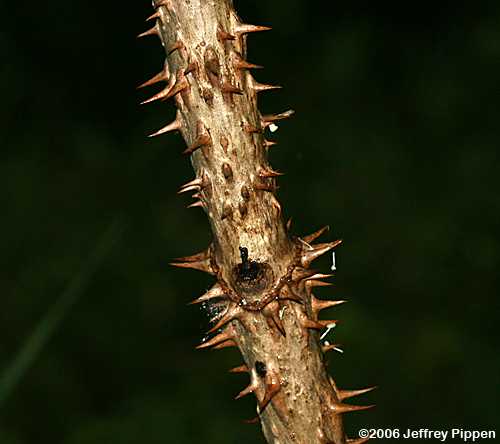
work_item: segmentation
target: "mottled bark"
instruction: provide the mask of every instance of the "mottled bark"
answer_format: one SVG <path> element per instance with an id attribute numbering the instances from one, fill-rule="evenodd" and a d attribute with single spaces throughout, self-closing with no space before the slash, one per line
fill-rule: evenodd
<path id="1" fill-rule="evenodd" d="M 338 390 L 324 366 L 324 350 L 319 342 L 318 331 L 335 321 L 318 319 L 319 310 L 339 304 L 343 301 L 320 301 L 310 291 L 316 286 L 327 284 L 321 280 L 329 276 L 310 270 L 310 263 L 317 257 L 335 247 L 340 241 L 312 245 L 325 229 L 301 238 L 291 236 L 283 221 L 281 207 L 274 194 L 278 174 L 268 164 L 268 149 L 273 143 L 265 139 L 264 132 L 274 121 L 290 116 L 292 111 L 274 115 L 261 115 L 257 107 L 257 94 L 276 87 L 255 82 L 250 71 L 258 66 L 246 62 L 246 38 L 249 33 L 263 31 L 269 28 L 244 24 L 237 15 L 230 0 L 165 0 L 155 2 L 156 12 L 150 19 L 156 24 L 145 35 L 158 35 L 167 53 L 163 70 L 142 86 L 164 82 L 165 88 L 146 102 L 173 97 L 178 108 L 175 120 L 152 135 L 158 135 L 171 131 L 180 131 L 187 144 L 186 154 L 190 155 L 196 178 L 181 187 L 181 192 L 193 192 L 197 201 L 192 205 L 202 207 L 208 216 L 213 234 L 213 242 L 208 249 L 199 254 L 179 259 L 174 265 L 201 270 L 213 274 L 216 280 L 214 287 L 194 302 L 208 304 L 216 314 L 210 338 L 201 344 L 199 348 L 238 346 L 245 364 L 232 370 L 249 372 L 250 384 L 237 397 L 253 393 L 257 400 L 257 411 L 268 443 L 346 443 L 342 420 L 342 413 L 366 408 L 343 404 L 343 399 L 362 393 Z"/>

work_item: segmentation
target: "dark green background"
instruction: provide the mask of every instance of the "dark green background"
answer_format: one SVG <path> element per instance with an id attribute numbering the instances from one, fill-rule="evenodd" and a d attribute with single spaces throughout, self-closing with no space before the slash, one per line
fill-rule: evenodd
<path id="1" fill-rule="evenodd" d="M 338 271 L 333 289 L 318 291 L 318 296 L 346 298 L 350 303 L 333 311 L 343 322 L 333 335 L 347 352 L 330 356 L 330 370 L 343 389 L 377 384 L 380 388 L 357 403 L 377 403 L 376 410 L 348 415 L 346 425 L 352 436 L 361 427 L 494 429 L 499 426 L 498 404 L 500 381 L 498 278 L 499 244 L 498 136 L 500 87 L 500 2 L 469 2 L 449 4 L 357 2 L 311 2 L 304 0 L 237 2 L 238 11 L 245 21 L 274 26 L 274 31 L 249 38 L 249 60 L 267 67 L 255 74 L 259 81 L 282 84 L 285 88 L 260 99 L 264 114 L 294 108 L 297 114 L 275 134 L 280 144 L 270 152 L 273 168 L 286 172 L 278 191 L 287 217 L 293 216 L 295 233 L 303 234 L 330 223 L 330 238 L 343 237 L 344 245 L 337 251 Z M 170 269 L 169 259 L 204 249 L 210 239 L 207 221 L 200 209 L 184 209 L 190 198 L 176 195 L 177 186 L 193 177 L 189 161 L 180 154 L 184 146 L 178 134 L 150 140 L 145 135 L 173 118 L 173 104 L 137 105 L 147 94 L 134 88 L 161 68 L 164 54 L 156 38 L 137 41 L 134 36 L 147 28 L 143 21 L 152 11 L 149 1 L 93 2 L 57 0 L 0 3 L 1 160 L 0 377 L 32 331 L 83 265 L 106 227 L 119 214 L 123 214 L 129 228 L 87 284 L 76 305 L 68 312 L 52 338 L 0 408 L 0 444 L 263 443 L 259 427 L 240 422 L 255 415 L 254 399 L 231 400 L 247 381 L 246 375 L 228 375 L 227 369 L 242 362 L 236 350 L 201 352 L 193 350 L 207 326 L 206 314 L 185 304 L 210 285 L 211 279 L 195 272 Z M 325 272 L 330 264 L 326 257 L 318 266 Z"/>

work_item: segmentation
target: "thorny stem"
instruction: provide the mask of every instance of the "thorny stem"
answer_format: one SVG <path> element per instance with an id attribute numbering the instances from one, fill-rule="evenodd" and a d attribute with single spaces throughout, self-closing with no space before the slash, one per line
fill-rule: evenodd
<path id="1" fill-rule="evenodd" d="M 360 443 L 365 440 L 347 440 L 343 428 L 342 413 L 369 408 L 344 404 L 343 400 L 362 392 L 338 390 L 325 368 L 324 355 L 317 332 L 336 321 L 318 319 L 319 311 L 344 301 L 318 301 L 311 292 L 315 286 L 326 285 L 321 279 L 329 276 L 317 273 L 309 268 L 313 260 L 338 245 L 340 241 L 310 245 L 325 229 L 299 239 L 290 235 L 282 217 L 281 206 L 274 194 L 278 174 L 268 164 L 268 148 L 274 144 L 264 138 L 265 129 L 275 121 L 289 117 L 293 111 L 262 116 L 257 107 L 257 94 L 277 87 L 258 83 L 249 71 L 257 66 L 246 61 L 246 38 L 248 33 L 264 31 L 270 28 L 244 24 L 237 15 L 230 0 L 156 0 L 155 5 L 154 26 L 140 36 L 158 35 L 166 51 L 166 59 L 162 71 L 141 86 L 164 82 L 165 88 L 144 103 L 174 97 L 177 109 L 176 119 L 152 135 L 179 130 L 187 144 L 186 154 L 190 155 L 196 177 L 181 187 L 181 192 L 193 191 L 197 201 L 190 206 L 201 207 L 208 215 L 213 235 L 213 243 L 205 252 L 179 259 L 174 265 L 206 271 L 216 277 L 215 286 L 193 302 L 217 302 L 223 311 L 210 331 L 217 334 L 197 348 L 219 348 L 238 346 L 245 364 L 232 370 L 249 372 L 250 383 L 236 398 L 253 393 L 257 399 L 257 411 L 268 443 L 331 443 L 335 444 Z"/>

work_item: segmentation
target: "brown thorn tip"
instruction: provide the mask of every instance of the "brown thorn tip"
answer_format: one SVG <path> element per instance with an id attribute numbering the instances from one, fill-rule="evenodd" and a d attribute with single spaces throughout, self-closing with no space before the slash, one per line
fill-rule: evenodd
<path id="1" fill-rule="evenodd" d="M 222 297 L 225 295 L 224 291 L 220 285 L 219 284 L 215 284 L 215 285 L 203 294 L 203 295 L 189 303 L 188 305 L 191 305 L 200 303 L 208 301 L 208 300 Z"/>
<path id="2" fill-rule="evenodd" d="M 283 120 L 288 118 L 292 116 L 295 112 L 294 110 L 288 110 L 282 113 L 266 115 L 262 116 L 262 121 L 269 125 L 270 124 L 275 121 Z"/>
<path id="3" fill-rule="evenodd" d="M 310 243 L 312 242 L 322 235 L 322 234 L 330 229 L 329 225 L 326 225 L 318 230 L 306 236 L 302 237 L 302 241 L 303 239 L 306 243 Z"/>
<path id="4" fill-rule="evenodd" d="M 334 414 L 342 414 L 351 412 L 367 410 L 372 408 L 376 406 L 374 405 L 362 406 L 350 405 L 341 403 L 337 403 L 331 408 Z"/>
<path id="5" fill-rule="evenodd" d="M 313 250 L 306 250 L 301 257 L 301 262 L 302 266 L 306 268 L 310 265 L 312 261 L 339 245 L 343 241 L 339 240 L 335 240 L 337 241 L 313 245 Z"/>
<path id="6" fill-rule="evenodd" d="M 185 89 L 189 87 L 189 84 L 185 76 L 183 75 L 181 79 L 178 80 L 165 97 L 165 99 L 171 98 Z"/>
<path id="7" fill-rule="evenodd" d="M 168 132 L 179 130 L 181 126 L 180 120 L 176 119 L 174 121 L 155 132 L 155 133 L 148 135 L 148 137 L 155 137 Z"/>
<path id="8" fill-rule="evenodd" d="M 137 89 L 139 89 L 158 83 L 162 81 L 166 81 L 167 80 L 167 76 L 164 70 L 159 73 L 155 75 L 154 76 L 137 87 Z"/>
<path id="9" fill-rule="evenodd" d="M 240 373 L 249 372 L 249 371 L 248 367 L 244 364 L 230 369 L 229 372 L 232 373 Z"/>
<path id="10" fill-rule="evenodd" d="M 148 30 L 136 36 L 139 38 L 145 37 L 151 35 L 159 35 L 159 33 L 157 25 L 154 26 Z"/>
<path id="11" fill-rule="evenodd" d="M 194 262 L 207 259 L 210 257 L 210 247 L 211 249 L 210 245 L 208 248 L 198 253 L 188 256 L 181 257 L 175 258 L 175 261 L 180 262 Z M 199 179 L 196 179 L 192 181 L 187 183 L 186 185 L 189 185 L 198 180 Z"/>
<path id="12" fill-rule="evenodd" d="M 232 339 L 230 339 L 212 347 L 213 350 L 215 350 L 232 347 L 237 347 L 237 346 L 236 342 Z"/>
<path id="13" fill-rule="evenodd" d="M 156 12 L 149 16 L 146 20 L 147 23 L 149 21 L 160 17 L 160 13 L 161 12 L 157 11 Z"/>
<path id="14" fill-rule="evenodd" d="M 261 65 L 259 65 L 248 62 L 242 59 L 238 59 L 235 63 L 236 70 L 237 69 L 261 69 L 264 67 Z"/>
<path id="15" fill-rule="evenodd" d="M 204 261 L 188 262 L 173 262 L 169 265 L 181 268 L 189 268 L 205 272 L 211 274 L 213 274 L 212 268 L 211 268 L 209 260 L 202 260 Z"/>
<path id="16" fill-rule="evenodd" d="M 228 309 L 226 313 L 218 322 L 216 322 L 218 323 L 208 330 L 208 333 L 212 333 L 216 331 L 231 321 L 237 318 L 241 311 L 241 308 L 238 306 L 233 306 Z"/>
<path id="17" fill-rule="evenodd" d="M 236 27 L 235 33 L 239 35 L 249 33 L 266 31 L 273 29 L 271 27 L 254 25 L 248 24 L 241 24 Z"/>
<path id="18" fill-rule="evenodd" d="M 377 386 L 373 386 L 364 389 L 352 390 L 339 390 L 338 393 L 339 398 L 341 401 L 367 393 L 377 389 Z"/>
<path id="19" fill-rule="evenodd" d="M 282 88 L 282 86 L 278 85 L 262 84 L 257 82 L 253 82 L 252 87 L 257 93 L 265 91 L 273 90 Z"/>
<path id="20" fill-rule="evenodd" d="M 200 200 L 197 201 L 187 206 L 186 208 L 193 208 L 200 207 L 204 207 L 204 203 Z"/>
<path id="21" fill-rule="evenodd" d="M 219 345 L 229 340 L 233 340 L 234 336 L 232 332 L 226 329 L 226 330 L 218 334 L 209 340 L 197 346 L 196 349 L 201 349 L 208 348 L 210 347 Z"/>
<path id="22" fill-rule="evenodd" d="M 317 299 L 316 297 L 312 297 L 311 299 L 311 303 L 312 311 L 316 314 L 320 312 L 321 310 L 336 306 L 348 302 L 345 300 L 325 300 Z"/>

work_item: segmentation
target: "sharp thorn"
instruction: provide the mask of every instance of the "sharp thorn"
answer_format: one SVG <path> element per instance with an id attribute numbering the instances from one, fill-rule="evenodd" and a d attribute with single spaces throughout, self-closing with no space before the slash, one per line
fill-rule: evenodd
<path id="1" fill-rule="evenodd" d="M 203 295 L 189 303 L 189 305 L 197 304 L 205 302 L 212 299 L 219 298 L 223 297 L 225 294 L 224 290 L 222 288 L 219 284 L 216 284 L 203 294 Z"/>
<path id="2" fill-rule="evenodd" d="M 188 187 L 180 189 L 177 193 L 180 194 L 191 191 L 198 191 L 200 190 L 200 186 L 198 185 L 193 185 Z"/>
<path id="3" fill-rule="evenodd" d="M 330 407 L 334 414 L 341 414 L 358 411 L 367 410 L 371 408 L 375 407 L 375 405 L 361 406 L 350 405 L 341 403 L 337 403 Z"/>
<path id="4" fill-rule="evenodd" d="M 313 287 L 320 287 L 330 286 L 334 285 L 330 282 L 326 282 L 319 280 L 308 279 L 305 284 L 308 289 L 310 289 Z"/>
<path id="5" fill-rule="evenodd" d="M 169 265 L 181 268 L 189 268 L 194 269 L 205 272 L 210 274 L 214 274 L 211 267 L 209 259 L 205 260 L 192 262 L 173 262 Z"/>
<path id="6" fill-rule="evenodd" d="M 306 236 L 302 237 L 302 240 L 306 242 L 306 243 L 310 243 L 317 239 L 318 238 L 325 232 L 329 230 L 329 225 L 326 225 L 318 230 Z"/>
<path id="7" fill-rule="evenodd" d="M 238 57 L 234 65 L 236 69 L 261 69 L 264 67 L 261 65 L 259 65 L 251 63 L 245 60 L 240 57 Z"/>
<path id="8" fill-rule="evenodd" d="M 312 261 L 334 248 L 339 245 L 343 241 L 339 240 L 335 240 L 337 241 L 319 244 L 313 246 L 313 250 L 305 251 L 301 257 L 301 263 L 303 267 L 309 267 Z"/>
<path id="9" fill-rule="evenodd" d="M 249 24 L 241 24 L 237 26 L 235 30 L 235 34 L 240 35 L 249 33 L 267 31 L 273 29 L 270 27 L 253 25 Z"/>
<path id="10" fill-rule="evenodd" d="M 236 305 L 234 305 L 229 308 L 228 309 L 226 313 L 218 322 L 216 322 L 218 323 L 208 330 L 208 333 L 212 333 L 218 330 L 228 323 L 237 318 L 238 316 L 241 312 L 242 308 Z"/>
<path id="11" fill-rule="evenodd" d="M 168 79 L 168 78 L 165 70 L 162 70 L 162 71 L 155 75 L 151 78 L 137 87 L 137 89 L 140 89 L 160 82 L 169 80 Z"/>
<path id="12" fill-rule="evenodd" d="M 278 89 L 280 89 L 283 87 L 278 85 L 262 84 L 255 81 L 254 81 L 251 86 L 253 90 L 257 92 L 257 93 L 267 91 Z"/>
<path id="13" fill-rule="evenodd" d="M 341 401 L 367 393 L 376 389 L 377 387 L 378 386 L 374 386 L 363 389 L 355 390 L 339 390 L 338 393 L 339 398 Z"/>
<path id="14" fill-rule="evenodd" d="M 146 22 L 147 22 L 151 20 L 156 19 L 160 17 L 160 13 L 161 12 L 157 11 L 155 13 L 149 16 L 146 20 Z"/>
<path id="15" fill-rule="evenodd" d="M 139 38 L 145 37 L 151 35 L 159 35 L 158 27 L 156 23 L 153 27 L 146 31 L 136 36 Z"/>
<path id="16" fill-rule="evenodd" d="M 312 310 L 315 315 L 317 315 L 321 310 L 336 306 L 344 303 L 348 301 L 344 300 L 325 300 L 317 299 L 314 295 L 311 299 L 311 304 Z"/>
<path id="17" fill-rule="evenodd" d="M 276 114 L 265 115 L 261 118 L 263 126 L 266 127 L 272 124 L 273 122 L 286 119 L 293 115 L 296 112 L 293 110 L 289 110 L 284 112 Z"/>
<path id="18" fill-rule="evenodd" d="M 237 347 L 237 346 L 236 342 L 232 339 L 230 339 L 223 342 L 218 345 L 212 347 L 213 350 L 221 349 L 226 348 L 233 347 Z"/>
<path id="19" fill-rule="evenodd" d="M 223 343 L 229 340 L 233 340 L 234 336 L 234 335 L 231 331 L 226 329 L 226 330 L 218 334 L 209 340 L 197 346 L 196 349 L 203 349 L 222 344 Z"/>
<path id="20" fill-rule="evenodd" d="M 203 202 L 200 200 L 197 201 L 187 206 L 186 208 L 190 208 L 203 207 L 205 206 Z"/>
<path id="21" fill-rule="evenodd" d="M 208 248 L 198 253 L 188 256 L 181 257 L 175 258 L 175 261 L 182 262 L 195 262 L 209 259 L 211 254 L 211 247 L 209 246 Z M 195 179 L 195 180 L 190 182 L 185 185 L 188 185 L 199 179 Z"/>
<path id="22" fill-rule="evenodd" d="M 165 133 L 180 130 L 181 126 L 180 120 L 177 117 L 176 120 L 175 120 L 157 131 L 154 133 L 147 136 L 149 137 L 155 137 Z"/>

